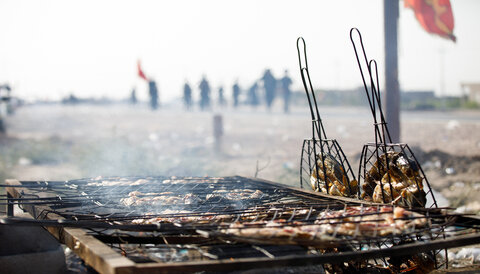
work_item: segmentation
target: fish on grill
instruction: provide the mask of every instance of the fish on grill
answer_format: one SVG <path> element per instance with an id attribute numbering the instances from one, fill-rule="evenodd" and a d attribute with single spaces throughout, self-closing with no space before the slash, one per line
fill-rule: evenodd
<path id="1" fill-rule="evenodd" d="M 121 186 L 137 186 L 147 184 L 149 183 L 149 180 L 143 179 L 138 179 L 134 181 L 126 179 L 112 180 L 104 180 L 103 181 L 101 177 L 97 178 L 96 179 L 96 180 L 92 182 L 89 182 L 85 185 L 90 186 L 100 186 L 104 187 Z"/>
<path id="2" fill-rule="evenodd" d="M 344 196 L 348 197 L 353 196 L 357 193 L 358 189 L 358 184 L 356 180 L 350 181 L 342 165 L 331 155 L 327 153 L 317 155 L 318 160 L 313 172 L 310 177 L 310 182 L 312 187 L 314 191 L 319 191 L 327 193 L 327 186 L 328 188 L 328 193 L 332 195 L 340 196 Z M 321 183 L 317 184 L 317 179 Z"/>
<path id="3" fill-rule="evenodd" d="M 209 201 L 224 199 L 231 201 L 235 201 L 251 199 L 260 199 L 264 194 L 263 192 L 259 190 L 245 189 L 234 189 L 230 190 L 220 189 L 219 190 L 215 190 L 211 193 L 206 195 L 206 200 Z"/>
<path id="4" fill-rule="evenodd" d="M 362 185 L 363 192 L 362 196 L 365 200 L 369 200 L 380 203 L 390 203 L 396 205 L 412 207 L 424 207 L 426 203 L 426 194 L 423 188 L 423 179 L 420 175 L 419 168 L 415 162 L 408 159 L 403 153 L 391 151 L 380 156 L 375 162 L 366 174 L 364 183 Z"/>
<path id="5" fill-rule="evenodd" d="M 218 214 L 211 212 L 207 212 L 200 214 L 191 211 L 185 210 L 176 210 L 166 209 L 159 213 L 155 213 L 151 212 L 145 214 L 145 217 L 141 218 L 134 219 L 130 222 L 133 224 L 137 224 L 141 225 L 150 224 L 170 223 L 177 224 L 211 224 L 231 220 L 235 217 L 228 214 Z"/>
<path id="6" fill-rule="evenodd" d="M 371 237 L 398 234 L 418 228 L 423 227 L 427 224 L 427 219 L 422 215 L 418 213 L 406 210 L 400 207 L 396 207 L 393 209 L 389 207 L 383 207 L 379 210 L 375 207 L 349 207 L 345 211 L 321 212 L 320 219 L 314 222 L 319 225 L 328 224 L 332 226 L 328 232 L 342 235 L 359 236 L 367 236 Z"/>
<path id="7" fill-rule="evenodd" d="M 128 207 L 133 206 L 157 206 L 164 205 L 187 204 L 194 204 L 199 203 L 203 200 L 198 197 L 197 195 L 190 193 L 183 195 L 176 195 L 172 192 L 150 193 L 143 193 L 139 191 L 133 191 L 128 194 L 129 197 L 123 198 L 120 199 L 120 202 L 124 205 Z"/>
<path id="8" fill-rule="evenodd" d="M 225 235 L 235 236 L 235 240 L 244 240 L 251 243 L 256 241 L 259 243 L 282 244 L 305 244 L 311 246 L 331 247 L 337 245 L 338 236 L 367 237 L 385 236 L 399 234 L 423 227 L 427 224 L 427 219 L 422 215 L 405 209 L 400 207 L 384 207 L 380 209 L 373 207 L 349 207 L 344 210 L 325 211 L 320 213 L 317 218 L 313 223 L 308 223 L 296 221 L 289 222 L 284 219 L 279 219 L 272 221 L 236 222 L 231 224 L 226 228 L 219 231 Z"/>
<path id="9" fill-rule="evenodd" d="M 139 191 L 133 191 L 128 194 L 128 197 L 120 198 L 120 203 L 128 207 L 135 206 L 147 206 L 176 205 L 191 205 L 200 204 L 206 202 L 218 202 L 224 199 L 230 201 L 240 201 L 252 199 L 260 199 L 265 195 L 261 190 L 244 189 L 237 189 L 227 190 L 221 189 L 219 190 L 215 190 L 208 194 L 200 196 L 192 193 L 188 193 L 183 195 L 176 195 L 172 192 L 163 192 L 157 193 L 151 192 L 147 193 L 143 193 Z"/>

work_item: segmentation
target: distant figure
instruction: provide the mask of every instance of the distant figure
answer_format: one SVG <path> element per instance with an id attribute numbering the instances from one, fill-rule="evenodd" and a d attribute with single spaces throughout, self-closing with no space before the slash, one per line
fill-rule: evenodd
<path id="1" fill-rule="evenodd" d="M 153 80 L 149 80 L 149 89 L 150 103 L 152 110 L 156 110 L 158 107 L 158 92 L 156 84 L 157 83 Z"/>
<path id="2" fill-rule="evenodd" d="M 240 88 L 238 84 L 238 82 L 235 82 L 234 86 L 233 84 L 233 94 L 232 92 L 233 98 L 233 105 L 235 108 L 238 107 L 239 103 Z"/>
<path id="3" fill-rule="evenodd" d="M 256 81 L 250 88 L 248 92 L 248 102 L 251 106 L 256 107 L 258 106 L 259 102 L 257 94 L 258 85 Z"/>
<path id="4" fill-rule="evenodd" d="M 200 90 L 200 106 L 201 110 L 204 110 L 209 108 L 210 106 L 210 87 L 208 82 L 204 76 L 201 81 L 199 86 Z"/>
<path id="5" fill-rule="evenodd" d="M 183 95 L 184 105 L 185 103 L 185 108 L 189 111 L 192 105 L 192 90 L 188 82 L 185 82 L 184 86 Z"/>
<path id="6" fill-rule="evenodd" d="M 226 101 L 224 95 L 224 90 L 222 86 L 220 88 L 219 86 L 218 93 L 218 103 L 220 107 L 224 107 L 226 105 Z"/>
<path id="7" fill-rule="evenodd" d="M 130 99 L 130 103 L 132 104 L 136 104 L 137 103 L 136 90 L 135 88 L 132 88 Z"/>
<path id="8" fill-rule="evenodd" d="M 285 74 L 283 78 L 280 81 L 281 86 L 283 95 L 284 103 L 284 112 L 287 113 L 289 112 L 290 97 L 291 95 L 290 85 L 292 84 L 292 80 L 291 79 L 288 75 L 288 70 L 285 70 Z"/>
<path id="9" fill-rule="evenodd" d="M 5 84 L 0 86 L 0 134 L 5 134 L 6 132 L 6 126 L 4 121 L 6 114 L 10 114 L 8 110 L 10 103 L 10 95 L 11 89 L 9 85 Z M 4 89 L 6 92 L 5 94 L 3 91 Z"/>
<path id="10" fill-rule="evenodd" d="M 79 103 L 80 100 L 73 94 L 70 94 L 70 95 L 63 99 L 62 98 L 62 103 L 65 104 L 71 104 L 73 105 Z"/>
<path id="11" fill-rule="evenodd" d="M 261 79 L 263 80 L 265 92 L 265 96 L 267 108 L 270 110 L 272 104 L 275 97 L 276 84 L 276 80 L 269 69 L 267 69 Z"/>
<path id="12" fill-rule="evenodd" d="M 6 94 L 5 95 L 2 91 L 1 96 L 1 102 L 6 104 L 6 114 L 8 115 L 12 115 L 14 111 L 13 105 L 12 102 L 11 92 L 12 90 L 9 84 L 2 84 L 4 85 L 0 85 L 0 92 L 2 89 L 6 90 Z"/>

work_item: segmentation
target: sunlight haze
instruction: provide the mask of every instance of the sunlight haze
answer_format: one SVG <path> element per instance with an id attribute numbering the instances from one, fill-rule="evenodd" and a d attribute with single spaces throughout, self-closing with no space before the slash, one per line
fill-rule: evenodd
<path id="1" fill-rule="evenodd" d="M 380 72 L 384 70 L 383 31 L 383 1 L 376 0 L 306 1 L 203 1 L 181 0 L 177 1 L 1 1 L 0 8 L 3 12 L 0 18 L 0 83 L 9 83 L 17 96 L 39 99 L 60 99 L 72 93 L 80 97 L 109 97 L 118 99 L 127 98 L 133 87 L 141 99 L 147 98 L 147 84 L 137 76 L 136 63 L 140 59 L 145 74 L 157 81 L 161 100 L 170 100 L 180 97 L 185 79 L 194 87 L 194 95 L 198 98 L 198 84 L 203 74 L 215 90 L 223 84 L 228 97 L 234 81 L 238 79 L 240 86 L 246 88 L 259 78 L 266 68 L 271 68 L 276 77 L 281 77 L 287 68 L 294 82 L 294 89 L 301 89 L 295 40 L 300 36 L 305 37 L 313 83 L 318 88 L 348 89 L 358 87 L 361 83 L 349 37 L 350 27 L 358 27 L 362 33 L 368 57 L 378 60 Z M 399 37 L 399 79 L 401 90 L 434 90 L 437 95 L 461 95 L 461 82 L 480 82 L 480 41 L 476 32 L 480 24 L 476 14 L 480 11 L 480 2 L 472 0 L 454 1 L 452 5 L 455 21 L 454 32 L 458 39 L 456 43 L 426 33 L 419 25 L 410 9 L 406 9 L 400 0 Z"/>

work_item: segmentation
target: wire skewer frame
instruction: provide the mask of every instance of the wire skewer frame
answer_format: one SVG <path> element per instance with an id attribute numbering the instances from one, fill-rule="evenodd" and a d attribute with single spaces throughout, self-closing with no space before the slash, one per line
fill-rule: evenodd
<path id="1" fill-rule="evenodd" d="M 360 194 L 363 199 L 371 199 L 375 202 L 389 203 L 409 207 L 423 207 L 434 208 L 438 207 L 437 203 L 429 183 L 420 165 L 413 152 L 407 144 L 403 143 L 393 143 L 388 128 L 382 108 L 379 85 L 377 64 L 375 60 L 368 61 L 363 43 L 362 37 L 358 29 L 352 28 L 350 32 L 350 38 L 352 43 L 371 111 L 374 119 L 375 142 L 365 144 L 362 150 L 359 166 L 358 178 L 360 186 Z M 353 39 L 357 32 L 357 42 Z M 368 76 L 363 72 L 367 70 Z M 370 84 L 367 84 L 367 78 Z"/>
<path id="2" fill-rule="evenodd" d="M 301 151 L 300 174 L 300 188 L 312 188 L 316 191 L 323 192 L 336 195 L 352 197 L 358 195 L 358 189 L 355 176 L 349 163 L 341 147 L 336 140 L 327 138 L 318 107 L 317 101 L 310 76 L 308 66 L 305 40 L 301 36 L 297 40 L 297 47 L 301 79 L 305 90 L 309 105 L 312 122 L 312 137 L 304 140 Z M 335 194 L 331 191 L 335 190 Z"/>

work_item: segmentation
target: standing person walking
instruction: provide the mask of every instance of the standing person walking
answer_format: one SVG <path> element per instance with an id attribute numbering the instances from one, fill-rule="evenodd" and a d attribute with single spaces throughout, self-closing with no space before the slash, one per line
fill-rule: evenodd
<path id="1" fill-rule="evenodd" d="M 150 102 L 150 106 L 152 110 L 156 110 L 158 107 L 158 90 L 156 84 L 156 83 L 151 77 L 147 78 L 141 67 L 141 64 L 139 59 L 137 62 L 137 70 L 138 76 L 147 82 L 148 82 L 149 94 Z"/>
<path id="2" fill-rule="evenodd" d="M 192 91 L 190 86 L 187 81 L 186 81 L 184 85 L 183 93 L 183 97 L 185 108 L 189 111 L 192 105 Z"/>
<path id="3" fill-rule="evenodd" d="M 210 106 L 210 87 L 208 81 L 207 81 L 205 76 L 204 75 L 199 85 L 200 91 L 200 107 L 202 111 L 208 109 Z"/>
<path id="4" fill-rule="evenodd" d="M 236 81 L 233 86 L 233 104 L 234 108 L 237 108 L 239 104 L 240 88 L 238 84 L 238 81 Z"/>
<path id="5" fill-rule="evenodd" d="M 271 108 L 273 101 L 275 97 L 276 86 L 276 82 L 277 82 L 275 78 L 272 74 L 270 70 L 271 69 L 266 69 L 266 70 L 261 80 L 263 80 L 264 87 L 265 91 L 265 96 L 267 108 L 269 110 L 271 110 Z"/>
<path id="6" fill-rule="evenodd" d="M 130 98 L 130 102 L 131 104 L 135 104 L 137 103 L 136 90 L 135 88 L 132 88 Z"/>
<path id="7" fill-rule="evenodd" d="M 280 82 L 282 89 L 283 96 L 284 102 L 284 112 L 287 113 L 289 112 L 290 98 L 291 94 L 290 85 L 292 84 L 292 80 L 291 79 L 288 75 L 288 70 L 285 70 L 285 73 L 283 77 L 280 81 Z"/>
<path id="8" fill-rule="evenodd" d="M 226 104 L 226 102 L 224 94 L 224 90 L 222 86 L 220 86 L 218 90 L 218 103 L 220 107 L 224 107 Z"/>
<path id="9" fill-rule="evenodd" d="M 158 107 L 158 91 L 157 86 L 155 81 L 150 79 L 148 83 L 149 85 L 150 107 L 151 105 L 152 110 L 156 110 Z"/>
<path id="10" fill-rule="evenodd" d="M 256 81 L 249 89 L 248 94 L 248 104 L 255 108 L 258 106 L 259 102 L 257 94 L 258 85 Z"/>

